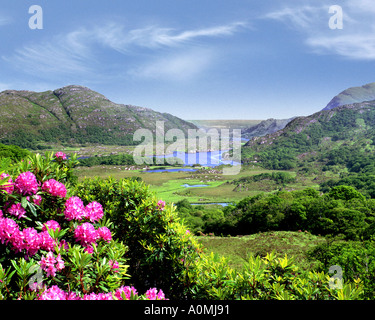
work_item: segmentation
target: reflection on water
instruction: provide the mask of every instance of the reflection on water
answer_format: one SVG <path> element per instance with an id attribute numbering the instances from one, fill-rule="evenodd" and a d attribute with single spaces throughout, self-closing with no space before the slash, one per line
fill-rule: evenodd
<path id="1" fill-rule="evenodd" d="M 193 185 L 188 184 L 184 184 L 180 186 L 187 188 L 196 187 L 206 187 L 210 185 L 201 184 Z"/>
<path id="2" fill-rule="evenodd" d="M 183 161 L 185 165 L 190 165 L 199 164 L 203 166 L 208 166 L 213 167 L 224 164 L 238 165 L 241 163 L 237 162 L 223 159 L 223 154 L 229 150 L 220 151 L 212 151 L 192 153 L 175 151 L 173 154 L 155 156 L 158 158 L 165 158 L 165 159 L 173 157 L 179 158 Z"/>

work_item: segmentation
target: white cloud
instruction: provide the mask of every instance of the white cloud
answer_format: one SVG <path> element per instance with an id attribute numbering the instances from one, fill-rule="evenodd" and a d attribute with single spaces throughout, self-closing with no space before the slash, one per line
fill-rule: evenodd
<path id="1" fill-rule="evenodd" d="M 125 52 L 135 46 L 151 48 L 156 48 L 164 46 L 171 47 L 186 43 L 197 38 L 204 37 L 212 37 L 229 36 L 239 31 L 240 28 L 247 25 L 243 22 L 237 22 L 229 24 L 223 25 L 208 28 L 204 28 L 192 30 L 188 30 L 179 32 L 174 29 L 154 26 L 149 26 L 142 28 L 134 29 L 127 31 L 123 26 L 112 23 L 95 30 L 95 36 L 101 43 L 119 51 Z"/>
<path id="2" fill-rule="evenodd" d="M 128 74 L 137 78 L 142 78 L 164 80 L 184 81 L 189 80 L 205 71 L 211 66 L 215 58 L 215 54 L 210 50 L 195 49 L 184 52 L 180 52 L 171 54 L 164 57 L 160 57 L 151 62 L 147 62 L 140 66 L 129 70 Z"/>
<path id="3" fill-rule="evenodd" d="M 343 10 L 343 29 L 330 30 L 328 23 L 333 14 L 328 11 L 330 6 L 325 1 L 319 0 L 307 5 L 297 5 L 284 7 L 278 10 L 270 12 L 264 16 L 266 18 L 284 22 L 305 34 L 305 44 L 312 48 L 313 52 L 321 54 L 334 54 L 345 58 L 361 60 L 375 59 L 375 21 L 373 17 L 375 10 L 373 0 L 349 0 L 341 1 L 340 5 Z"/>
<path id="4" fill-rule="evenodd" d="M 123 57 L 117 56 L 116 64 L 128 68 L 127 54 L 132 53 L 136 66 L 132 65 L 129 73 L 152 77 L 169 77 L 188 78 L 197 74 L 209 64 L 209 50 L 202 51 L 192 50 L 196 47 L 192 41 L 201 37 L 212 38 L 223 36 L 230 36 L 239 31 L 245 24 L 241 22 L 237 22 L 208 28 L 180 31 L 169 28 L 165 28 L 150 26 L 142 28 L 126 30 L 123 25 L 112 23 L 91 28 L 81 28 L 66 34 L 57 35 L 47 41 L 25 45 L 14 52 L 13 56 L 2 56 L 3 60 L 22 70 L 35 75 L 81 75 L 86 76 L 98 74 L 98 67 L 107 68 L 106 63 L 110 63 L 105 52 L 102 57 L 99 52 L 101 48 L 105 50 L 114 50 L 121 53 Z M 150 51 L 145 55 L 134 55 L 141 48 L 146 48 Z M 158 49 L 169 49 L 167 59 L 165 52 Z M 161 53 L 163 57 L 159 58 Z"/>

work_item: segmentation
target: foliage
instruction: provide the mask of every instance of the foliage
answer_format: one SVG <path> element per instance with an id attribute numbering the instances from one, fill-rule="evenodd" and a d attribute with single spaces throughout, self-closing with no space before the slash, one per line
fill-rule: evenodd
<path id="1" fill-rule="evenodd" d="M 236 272 L 228 266 L 226 259 L 212 253 L 199 260 L 198 265 L 198 272 L 190 276 L 194 279 L 194 285 L 191 289 L 195 296 L 200 299 L 225 300 L 223 299 L 260 300 L 349 300 L 363 299 L 363 285 L 358 279 L 355 283 L 343 282 L 341 289 L 330 285 L 330 276 L 323 272 L 318 272 L 310 271 L 302 274 L 294 263 L 293 259 L 285 255 L 284 258 L 277 258 L 273 252 L 268 254 L 264 258 L 251 256 L 245 264 L 242 272 Z"/>
<path id="2" fill-rule="evenodd" d="M 340 266 L 344 280 L 353 282 L 360 277 L 364 287 L 364 298 L 373 299 L 375 292 L 375 262 L 374 258 L 375 254 L 375 243 L 373 238 L 362 242 L 358 241 L 342 241 L 339 239 L 331 239 L 309 251 L 308 256 L 312 259 L 320 260 L 320 265 L 316 268 L 319 270 L 326 270 L 331 266 L 335 265 Z"/>
<path id="3" fill-rule="evenodd" d="M 188 229 L 182 224 L 173 206 L 156 199 L 143 182 L 124 179 L 119 181 L 112 178 L 103 179 L 95 178 L 85 180 L 76 186 L 75 194 L 88 202 L 95 201 L 102 203 L 108 217 L 113 223 L 114 238 L 125 242 L 129 248 L 126 256 L 129 262 L 134 285 L 138 288 L 145 288 L 152 286 L 163 288 L 171 298 L 179 298 L 186 297 L 187 276 L 187 272 L 190 268 L 194 268 L 194 261 L 199 258 L 200 247 Z"/>
<path id="4" fill-rule="evenodd" d="M 330 235 L 343 235 L 348 239 L 358 239 L 368 236 L 373 228 L 375 209 L 373 200 L 367 199 L 359 192 L 352 187 L 339 185 L 326 194 L 320 194 L 315 189 L 309 188 L 299 191 L 280 191 L 270 194 L 260 194 L 242 199 L 236 205 L 223 208 L 204 209 L 200 206 L 192 207 L 185 201 L 178 202 L 176 206 L 180 215 L 192 230 L 208 233 L 237 235 L 250 234 L 275 230 L 293 231 L 305 230 L 315 234 Z"/>
<path id="5" fill-rule="evenodd" d="M 126 255 L 128 248 L 123 242 L 113 239 L 110 229 L 112 222 L 105 217 L 101 205 L 96 202 L 82 204 L 82 208 L 72 208 L 76 215 L 72 217 L 67 215 L 71 182 L 73 177 L 72 168 L 77 162 L 74 155 L 69 161 L 64 153 L 59 152 L 42 157 L 38 154 L 29 156 L 27 160 L 14 164 L 0 175 L 0 299 L 65 299 L 69 300 L 88 299 L 146 299 L 151 297 L 164 299 L 163 291 L 148 290 L 145 295 L 139 295 L 124 282 L 129 279 Z M 129 289 L 134 291 L 133 296 L 128 294 Z"/>

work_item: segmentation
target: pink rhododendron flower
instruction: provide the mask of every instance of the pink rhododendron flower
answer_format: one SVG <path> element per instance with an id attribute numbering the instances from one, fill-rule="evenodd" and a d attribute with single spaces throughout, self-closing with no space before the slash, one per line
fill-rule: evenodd
<path id="1" fill-rule="evenodd" d="M 136 296 L 138 295 L 137 290 L 133 287 L 126 286 L 122 286 L 116 290 L 115 293 L 115 297 L 120 300 L 124 300 L 123 299 L 121 295 L 123 292 L 124 294 L 126 299 L 129 300 L 130 300 L 132 292 L 134 296 Z"/>
<path id="2" fill-rule="evenodd" d="M 99 228 L 98 228 L 97 232 L 98 238 L 100 238 L 104 240 L 105 241 L 110 242 L 112 239 L 111 231 L 106 227 L 104 226 Z"/>
<path id="3" fill-rule="evenodd" d="M 87 294 L 83 296 L 82 300 L 113 300 L 113 298 L 112 293 L 100 293 L 96 294 L 94 293 L 90 293 L 92 294 Z"/>
<path id="4" fill-rule="evenodd" d="M 66 154 L 60 151 L 61 152 L 57 152 L 55 155 L 55 157 L 59 159 L 60 160 L 67 160 L 67 158 Z"/>
<path id="5" fill-rule="evenodd" d="M 38 300 L 67 300 L 68 295 L 61 289 L 57 286 L 55 285 L 47 289 L 40 295 L 38 295 Z"/>
<path id="6" fill-rule="evenodd" d="M 53 229 L 51 230 L 56 231 L 56 229 L 61 230 L 61 228 L 59 224 L 59 223 L 54 220 L 51 220 L 47 221 L 47 222 L 43 224 L 42 231 L 47 231 L 47 226 L 49 229 Z"/>
<path id="7" fill-rule="evenodd" d="M 87 247 L 91 244 L 96 242 L 96 241 L 99 237 L 99 236 L 96 229 L 95 231 L 95 227 L 90 223 L 86 222 L 81 225 L 77 226 L 77 227 L 74 232 L 74 235 L 76 239 L 82 246 Z"/>
<path id="8" fill-rule="evenodd" d="M 20 219 L 24 217 L 25 217 L 26 211 L 22 206 L 21 203 L 16 203 L 18 204 L 12 204 L 10 208 L 8 209 L 8 213 L 12 215 L 18 217 L 16 218 Z"/>
<path id="9" fill-rule="evenodd" d="M 9 243 L 12 238 L 14 235 L 19 233 L 20 232 L 18 224 L 12 219 L 8 218 L 0 218 L 0 240 L 2 244 L 7 243 Z"/>
<path id="10" fill-rule="evenodd" d="M 157 204 L 158 208 L 160 211 L 164 210 L 165 206 L 166 203 L 164 202 L 165 201 L 159 200 Z"/>
<path id="11" fill-rule="evenodd" d="M 27 256 L 31 256 L 35 255 L 40 248 L 40 238 L 38 232 L 33 228 L 29 228 L 22 230 L 22 234 L 24 242 L 21 248 L 18 249 L 22 249 L 26 250 Z"/>
<path id="12" fill-rule="evenodd" d="M 42 256 L 40 263 L 41 268 L 45 271 L 47 272 L 47 277 L 50 276 L 54 277 L 56 275 L 56 271 L 57 269 L 55 267 L 56 260 L 52 252 L 48 252 L 46 256 Z"/>
<path id="13" fill-rule="evenodd" d="M 28 171 L 29 172 L 24 172 L 22 173 L 16 178 L 14 186 L 16 192 L 22 195 L 33 195 L 37 193 L 38 189 L 38 183 L 36 178 L 34 174 Z"/>
<path id="14" fill-rule="evenodd" d="M 12 179 L 13 178 L 9 178 L 7 184 L 3 185 L 0 186 L 0 190 L 3 190 L 9 194 L 12 194 L 14 190 L 14 183 Z M 0 175 L 0 179 L 2 180 L 7 177 L 10 177 L 10 175 L 5 173 L 3 173 Z"/>
<path id="15" fill-rule="evenodd" d="M 68 199 L 65 204 L 65 209 L 64 211 L 65 217 L 68 221 L 73 220 L 80 220 L 86 215 L 85 208 L 85 207 L 82 201 L 79 197 L 75 196 L 73 196 Z"/>
<path id="16" fill-rule="evenodd" d="M 39 233 L 39 241 L 40 249 L 48 251 L 53 251 L 55 248 L 56 244 L 56 240 L 51 237 L 47 231 L 42 231 L 44 232 Z"/>
<path id="17" fill-rule="evenodd" d="M 65 198 L 67 192 L 66 188 L 64 184 L 52 179 L 45 181 L 42 186 L 42 190 L 54 196 L 62 198 Z"/>
<path id="18" fill-rule="evenodd" d="M 85 207 L 85 215 L 84 217 L 88 219 L 92 222 L 95 222 L 99 220 L 103 217 L 103 208 L 101 204 L 95 201 L 94 201 L 90 203 Z"/>
<path id="19" fill-rule="evenodd" d="M 155 288 L 150 288 L 150 289 L 146 291 L 146 298 L 149 300 L 165 300 L 165 296 L 162 290 L 159 290 L 159 293 L 158 290 Z"/>
<path id="20" fill-rule="evenodd" d="M 114 272 L 118 272 L 119 266 L 119 265 L 118 261 L 114 260 L 110 260 L 109 263 L 109 265 Z"/>

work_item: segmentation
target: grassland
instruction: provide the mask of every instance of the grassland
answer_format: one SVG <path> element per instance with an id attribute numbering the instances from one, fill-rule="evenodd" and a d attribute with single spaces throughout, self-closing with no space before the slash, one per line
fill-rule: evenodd
<path id="1" fill-rule="evenodd" d="M 213 252 L 226 257 L 230 266 L 236 269 L 241 269 L 244 262 L 248 259 L 250 255 L 257 255 L 264 256 L 271 251 L 275 251 L 277 255 L 282 257 L 286 254 L 290 257 L 294 258 L 297 265 L 303 270 L 307 270 L 314 266 L 314 262 L 306 260 L 306 252 L 319 244 L 324 243 L 325 239 L 322 237 L 313 235 L 307 232 L 275 231 L 250 235 L 233 237 L 201 236 L 197 237 L 198 241 L 203 245 L 207 253 Z"/>
<path id="2" fill-rule="evenodd" d="M 97 166 L 89 168 L 80 167 L 75 170 L 80 179 L 97 176 L 104 178 L 110 176 L 119 179 L 134 177 L 140 177 L 146 184 L 150 185 L 150 189 L 160 198 L 168 202 L 176 202 L 186 198 L 190 203 L 236 202 L 248 196 L 253 196 L 261 192 L 273 192 L 281 189 L 292 190 L 301 189 L 307 187 L 318 187 L 318 185 L 314 180 L 314 175 L 307 177 L 298 177 L 295 183 L 285 185 L 278 185 L 271 181 L 266 180 L 254 183 L 245 187 L 236 185 L 233 181 L 242 177 L 250 176 L 268 172 L 279 172 L 276 170 L 269 170 L 253 166 L 243 166 L 240 173 L 232 176 L 220 174 L 216 169 L 204 170 L 200 173 L 196 172 L 159 172 L 147 173 L 140 169 L 131 168 L 124 166 Z M 185 184 L 195 185 L 202 184 L 209 185 L 206 187 L 201 187 L 187 188 L 183 186 Z M 297 172 L 289 171 L 290 174 L 295 176 Z"/>

